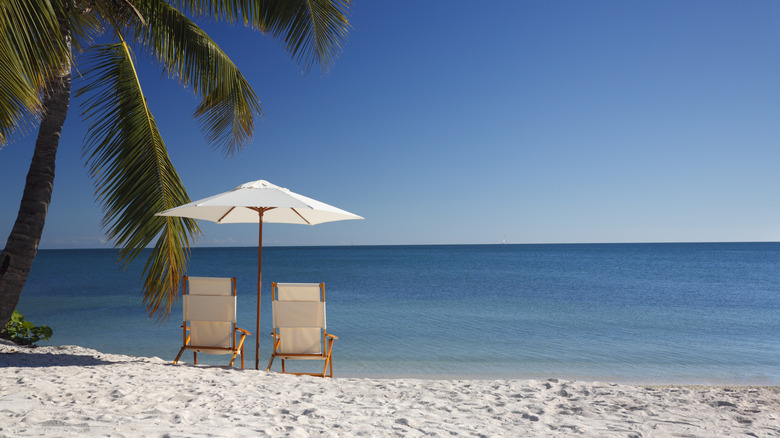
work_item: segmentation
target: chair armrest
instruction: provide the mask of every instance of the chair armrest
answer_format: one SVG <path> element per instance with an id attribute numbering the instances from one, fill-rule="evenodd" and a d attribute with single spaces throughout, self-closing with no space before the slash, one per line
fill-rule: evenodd
<path id="1" fill-rule="evenodd" d="M 336 339 L 340 339 L 336 336 L 331 334 L 326 334 L 326 338 L 327 337 L 331 338 L 335 340 Z"/>
<path id="2" fill-rule="evenodd" d="M 241 332 L 247 335 L 251 335 L 252 333 L 243 329 L 236 327 L 236 330 Z"/>

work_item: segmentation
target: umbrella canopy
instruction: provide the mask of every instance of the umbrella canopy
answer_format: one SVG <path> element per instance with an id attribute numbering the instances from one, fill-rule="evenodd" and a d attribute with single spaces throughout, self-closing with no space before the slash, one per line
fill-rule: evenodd
<path id="1" fill-rule="evenodd" d="M 356 219 L 364 219 L 359 216 L 335 207 L 293 192 L 263 180 L 259 180 L 243 184 L 230 191 L 196 201 L 158 213 L 159 216 L 172 216 L 206 220 L 222 224 L 227 223 L 259 223 L 258 262 L 256 344 L 256 369 L 259 369 L 259 341 L 262 259 L 262 226 L 264 222 L 314 225 L 327 222 Z"/>
<path id="2" fill-rule="evenodd" d="M 161 216 L 173 216 L 207 220 L 218 223 L 259 223 L 258 208 L 265 208 L 262 221 L 268 223 L 285 223 L 314 225 L 327 222 L 363 218 L 354 214 L 296 193 L 263 180 L 243 184 L 230 191 L 196 201 L 158 213 Z"/>

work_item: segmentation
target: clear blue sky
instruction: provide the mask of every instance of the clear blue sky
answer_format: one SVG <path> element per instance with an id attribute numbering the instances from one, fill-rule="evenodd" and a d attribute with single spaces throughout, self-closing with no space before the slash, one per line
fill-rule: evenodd
<path id="1" fill-rule="evenodd" d="M 246 181 L 263 179 L 363 216 L 367 219 L 307 227 L 271 224 L 264 229 L 265 245 L 499 243 L 731 241 L 779 241 L 780 233 L 780 2 L 772 1 L 421 1 L 382 2 L 355 0 L 348 43 L 328 75 L 315 69 L 305 76 L 275 41 L 240 27 L 204 26 L 246 75 L 262 101 L 265 115 L 256 125 L 254 140 L 232 161 L 207 147 L 191 115 L 196 103 L 194 96 L 141 58 L 143 85 L 173 160 L 193 200 L 226 191 Z M 80 153 L 85 132 L 78 100 L 74 99 L 61 141 L 54 195 L 41 248 L 106 247 L 100 223 L 102 215 Z M 4 243 L 15 218 L 36 133 L 1 149 L 0 238 Z M 255 225 L 219 225 L 203 222 L 200 246 L 256 244 Z"/>

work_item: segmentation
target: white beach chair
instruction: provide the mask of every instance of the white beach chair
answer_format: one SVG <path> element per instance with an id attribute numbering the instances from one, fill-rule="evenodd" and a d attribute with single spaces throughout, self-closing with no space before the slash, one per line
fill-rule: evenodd
<path id="1" fill-rule="evenodd" d="M 243 346 L 246 336 L 252 334 L 236 326 L 236 278 L 191 277 L 183 276 L 183 345 L 173 363 L 177 363 L 184 351 L 189 350 L 193 351 L 194 359 L 194 364 L 197 364 L 197 353 L 218 354 L 233 354 L 228 366 L 232 367 L 237 355 L 241 354 L 241 369 L 244 369 L 244 359 Z M 240 341 L 235 339 L 240 332 Z"/>
<path id="2" fill-rule="evenodd" d="M 292 372 L 290 374 L 319 376 L 324 377 L 333 377 L 332 360 L 332 346 L 336 336 L 327 333 L 325 304 L 324 283 L 273 283 L 272 284 L 273 341 L 273 352 L 267 368 L 269 372 L 276 356 L 281 359 L 282 373 L 286 373 L 285 360 L 324 360 L 324 367 L 322 373 L 314 373 Z"/>

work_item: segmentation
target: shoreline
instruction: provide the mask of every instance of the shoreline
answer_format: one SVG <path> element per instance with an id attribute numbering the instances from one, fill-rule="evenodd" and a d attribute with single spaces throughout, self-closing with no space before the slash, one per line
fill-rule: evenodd
<path id="1" fill-rule="evenodd" d="M 161 359 L 108 354 L 77 346 L 41 347 L 32 348 L 0 344 L 0 413 L 10 421 L 0 424 L 0 436 L 372 436 L 443 436 L 456 434 L 470 436 L 564 435 L 605 436 L 657 436 L 680 435 L 705 436 L 752 434 L 757 436 L 780 435 L 780 386 L 633 385 L 553 379 L 539 380 L 461 380 L 342 378 L 328 379 L 283 375 L 261 371 L 189 365 L 174 365 Z"/>

